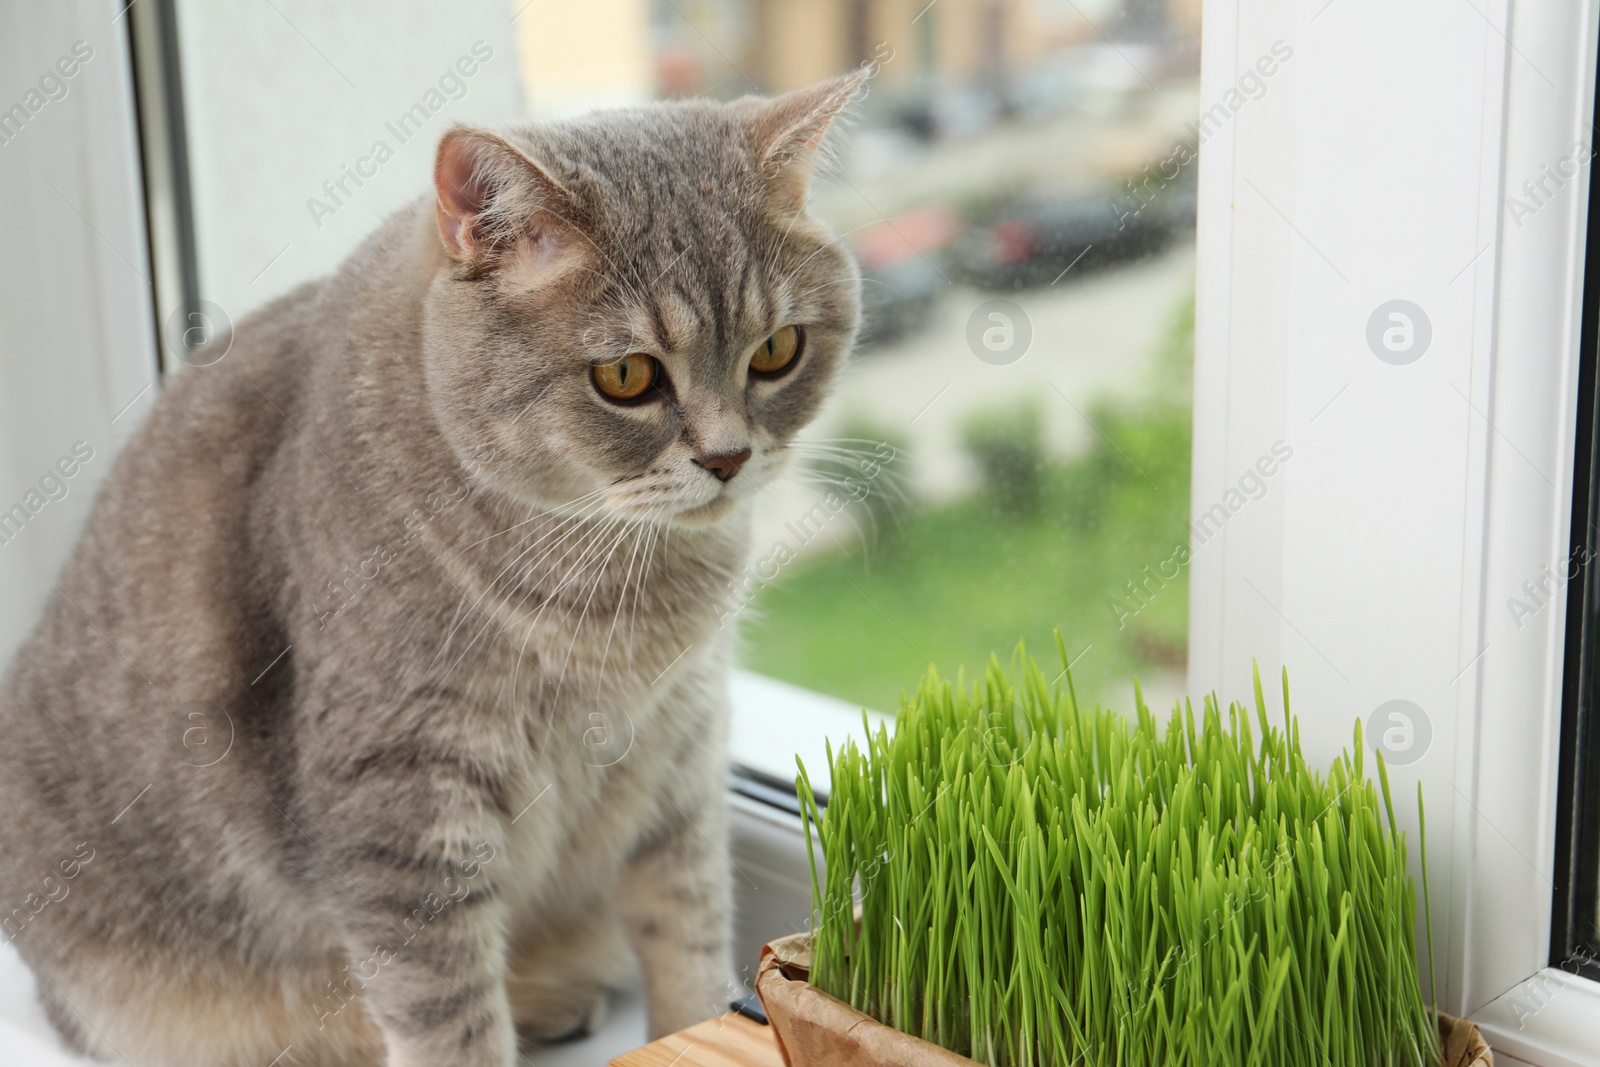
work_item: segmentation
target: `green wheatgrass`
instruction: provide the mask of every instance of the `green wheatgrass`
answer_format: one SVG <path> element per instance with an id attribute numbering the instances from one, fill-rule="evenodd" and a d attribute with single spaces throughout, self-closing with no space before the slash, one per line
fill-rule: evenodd
<path id="1" fill-rule="evenodd" d="M 1382 796 L 1365 774 L 1362 734 L 1325 776 L 1306 766 L 1284 684 L 1284 729 L 1271 726 L 1257 674 L 1254 718 L 1238 703 L 1223 713 L 1209 697 L 1198 716 L 1187 701 L 1161 727 L 1135 689 L 1137 720 L 1079 706 L 1067 671 L 1052 684 L 1020 647 L 1009 673 L 993 660 L 980 683 L 948 682 L 932 672 L 899 711 L 893 734 L 881 726 L 862 752 L 853 742 L 829 754 L 832 789 L 820 815 L 803 763 L 797 784 L 806 819 L 813 881 L 812 983 L 884 1023 L 995 1067 L 1083 1064 L 1169 1067 L 1439 1064 L 1436 1023 L 1422 996 L 1413 941 L 1416 897 L 1380 756 L 1377 767 Z"/>

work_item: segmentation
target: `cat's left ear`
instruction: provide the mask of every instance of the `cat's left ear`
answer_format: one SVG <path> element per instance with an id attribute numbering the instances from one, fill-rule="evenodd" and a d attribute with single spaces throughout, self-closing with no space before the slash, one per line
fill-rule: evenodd
<path id="1" fill-rule="evenodd" d="M 876 70 L 869 64 L 849 74 L 797 90 L 769 100 L 739 101 L 737 105 L 745 108 L 756 163 L 781 209 L 794 212 L 803 207 L 819 150 L 829 128 L 848 106 Z"/>
<path id="2" fill-rule="evenodd" d="M 469 127 L 457 127 L 447 132 L 440 143 L 435 161 L 436 213 L 439 232 L 447 251 L 459 262 L 474 268 L 488 265 L 499 253 L 516 249 L 521 259 L 532 257 L 549 267 L 581 239 L 578 209 L 570 193 L 519 148 L 496 133 Z"/>

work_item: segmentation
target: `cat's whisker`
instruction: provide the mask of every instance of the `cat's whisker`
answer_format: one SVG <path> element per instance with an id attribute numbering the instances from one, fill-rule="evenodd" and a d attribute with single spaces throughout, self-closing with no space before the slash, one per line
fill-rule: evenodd
<path id="1" fill-rule="evenodd" d="M 515 427 L 521 420 L 546 393 L 556 384 L 553 378 L 533 399 L 528 402 L 511 421 L 510 426 Z"/>
<path id="2" fill-rule="evenodd" d="M 517 545 L 518 560 L 514 560 L 506 569 L 516 566 L 518 561 L 543 544 L 571 532 L 596 515 L 604 508 L 606 500 L 597 500 L 589 503 L 579 510 L 565 516 L 530 542 L 528 538 L 538 531 L 531 531 Z M 504 569 L 490 584 L 491 590 L 505 573 Z M 509 550 L 495 561 L 496 564 L 510 554 Z"/>
<path id="3" fill-rule="evenodd" d="M 649 545 L 639 581 L 635 587 L 628 636 L 630 653 L 636 646 L 636 632 L 640 602 L 645 584 L 648 580 L 656 554 L 657 547 L 664 539 L 669 526 L 665 523 L 652 523 Z M 654 516 L 657 520 L 668 512 L 670 505 L 662 504 Z"/>
<path id="4" fill-rule="evenodd" d="M 856 444 L 876 447 L 887 446 L 894 448 L 889 442 L 880 438 L 838 437 L 805 436 L 796 438 L 791 445 L 818 444 Z"/>
<path id="5" fill-rule="evenodd" d="M 783 278 L 781 282 L 786 284 L 799 274 L 799 272 L 817 256 L 839 242 L 845 237 L 860 230 L 876 224 L 878 220 L 873 220 L 840 233 L 814 251 Z"/>
<path id="6" fill-rule="evenodd" d="M 766 258 L 764 267 L 768 274 L 776 264 L 778 257 L 786 246 L 795 226 L 806 213 L 815 194 L 813 190 L 808 189 L 804 203 L 790 215 L 789 221 L 778 241 L 774 245 L 771 255 Z"/>
<path id="7" fill-rule="evenodd" d="M 638 299 L 636 292 L 626 278 L 618 274 L 604 273 L 583 265 L 578 265 L 573 269 L 590 274 L 609 283 L 617 283 L 631 298 Z"/>
<path id="8" fill-rule="evenodd" d="M 519 565 L 519 561 L 547 541 L 551 543 L 536 558 L 523 566 L 512 586 L 526 585 L 534 569 L 554 552 L 565 547 L 562 559 L 575 547 L 558 535 L 564 531 L 569 535 L 577 530 L 575 524 L 582 523 L 584 515 L 571 515 L 519 553 L 517 558 L 489 583 L 479 600 L 490 593 L 506 572 Z M 453 672 L 465 656 L 495 624 L 493 612 L 486 612 L 483 622 L 454 661 L 446 671 Z M 513 620 L 532 591 L 530 587 L 509 612 Z M 604 501 L 592 504 L 586 513 L 591 516 L 603 507 Z M 452 633 L 441 650 L 441 655 L 448 646 Z"/>
<path id="9" fill-rule="evenodd" d="M 863 512 L 875 536 L 879 534 L 879 517 L 897 523 L 902 509 L 909 507 L 909 503 L 890 495 L 880 493 L 880 498 L 889 502 L 889 507 L 874 507 L 869 503 L 870 495 L 852 491 L 849 487 L 832 485 L 825 483 L 812 483 L 800 482 L 800 487 L 815 495 L 813 499 L 825 499 L 831 495 L 843 499 L 846 503 L 841 510 L 847 513 Z"/>
<path id="10" fill-rule="evenodd" d="M 466 592 L 462 592 L 456 600 L 456 606 L 451 610 L 450 617 L 450 629 L 446 630 L 446 635 L 445 642 L 447 646 L 450 639 L 449 635 L 453 635 L 457 627 L 465 622 L 472 610 L 467 604 L 467 597 Z M 521 523 L 501 531 L 501 533 L 509 533 L 516 528 L 531 522 L 538 516 L 536 509 L 531 509 L 528 513 L 528 518 Z M 467 545 L 466 549 L 462 549 L 454 558 L 460 558 L 464 557 L 469 549 L 473 549 L 492 537 L 498 537 L 500 534 L 490 534 L 490 537 L 486 537 L 481 541 L 475 541 L 474 544 Z M 493 563 L 498 563 L 509 555 L 511 549 L 508 549 L 500 554 Z M 521 542 L 515 542 L 511 545 L 515 550 L 515 546 Z"/>
<path id="11" fill-rule="evenodd" d="M 866 442 L 875 446 L 871 449 L 822 441 L 796 442 L 790 446 L 795 455 L 820 462 L 844 465 L 858 465 L 864 461 L 875 464 L 881 474 L 896 477 L 901 475 L 904 465 L 898 468 L 892 465 L 905 457 L 905 453 L 882 442 Z M 880 452 L 883 447 L 891 447 L 891 455 L 886 457 Z"/>
<path id="12" fill-rule="evenodd" d="M 557 536 L 575 521 L 580 521 L 577 516 L 570 516 L 535 538 L 533 534 L 538 531 L 530 531 L 497 558 L 491 566 L 497 565 L 509 556 L 514 556 L 485 586 L 478 599 L 463 613 L 458 610 L 459 623 L 453 618 L 452 627 L 441 650 L 441 655 L 446 650 L 457 629 L 473 614 L 484 597 L 491 595 L 504 576 L 546 542 Z M 493 611 L 485 614 L 485 624 L 492 622 Z M 481 631 L 467 644 L 469 649 L 474 645 Z M 587 509 L 591 514 L 600 506 L 596 504 Z M 465 595 L 461 601 L 465 604 Z"/>
<path id="13" fill-rule="evenodd" d="M 641 527 L 645 535 L 643 539 L 636 536 L 629 557 L 627 572 L 616 598 L 616 606 L 596 673 L 598 678 L 603 678 L 611 644 L 623 607 L 626 603 L 629 584 L 633 576 L 634 567 L 644 541 L 653 540 L 654 534 L 654 526 L 648 518 L 641 521 Z"/>
<path id="14" fill-rule="evenodd" d="M 511 526 L 473 542 L 462 549 L 458 556 L 469 550 L 521 527 L 540 518 L 557 513 L 562 508 L 573 508 L 607 492 L 607 487 L 601 487 L 560 505 L 544 510 L 533 509 L 527 518 Z"/>
<path id="15" fill-rule="evenodd" d="M 892 450 L 891 456 L 884 456 L 880 450 L 888 444 L 882 441 L 872 448 L 855 445 L 816 441 L 796 441 L 790 447 L 796 454 L 841 457 L 849 459 L 870 459 L 884 465 L 894 462 L 903 456 L 898 450 Z"/>
<path id="16" fill-rule="evenodd" d="M 572 629 L 572 640 L 563 661 L 556 685 L 558 693 L 564 687 L 565 675 L 581 631 L 584 618 L 605 576 L 606 569 L 617 548 L 629 532 L 632 520 L 620 517 L 605 534 L 595 539 L 596 547 L 607 537 L 604 550 L 593 555 L 593 573 L 584 580 L 578 591 L 578 598 L 582 598 L 587 590 L 588 596 L 583 601 L 583 607 L 577 622 Z M 565 624 L 576 604 L 576 597 L 573 603 L 562 616 L 561 624 Z M 584 573 L 589 565 L 580 560 L 578 574 Z"/>
<path id="17" fill-rule="evenodd" d="M 626 274 L 611 256 L 586 232 L 586 228 L 557 211 L 550 209 L 547 204 L 544 209 L 566 224 L 568 229 L 588 244 L 610 267 L 614 274 L 610 276 L 600 276 L 619 285 L 635 300 L 640 299 L 640 293 L 629 281 Z M 616 239 L 615 228 L 608 224 L 607 228 L 612 239 Z"/>
<path id="18" fill-rule="evenodd" d="M 844 478 L 853 478 L 858 482 L 877 483 L 898 488 L 906 483 L 910 476 L 903 470 L 897 470 L 881 462 L 875 470 L 862 470 L 861 461 L 840 456 L 801 456 L 811 462 L 803 462 L 790 469 L 790 474 L 805 475 L 805 477 L 824 478 L 838 482 Z"/>
<path id="19" fill-rule="evenodd" d="M 853 278 L 843 278 L 821 283 L 795 295 L 794 300 L 800 301 L 826 288 L 842 284 L 847 284 L 858 280 Z M 880 279 L 863 277 L 859 281 L 862 285 L 871 284 L 877 284 L 886 288 L 897 295 L 904 296 L 901 292 Z"/>
<path id="20" fill-rule="evenodd" d="M 552 603 L 583 574 L 596 548 L 625 520 L 619 515 L 609 515 L 592 528 L 585 531 L 575 541 L 566 543 L 561 555 L 551 570 L 559 572 L 556 583 L 526 623 L 530 626 L 538 620 Z M 525 571 L 525 580 L 521 583 L 529 586 L 514 608 L 514 612 L 520 612 L 527 600 L 537 589 L 532 581 L 533 571 L 540 561 L 535 561 Z"/>
<path id="21" fill-rule="evenodd" d="M 860 541 L 863 555 L 869 551 L 870 543 L 856 520 L 851 513 L 854 509 L 848 507 L 835 514 L 844 516 L 846 522 L 850 524 Z M 796 500 L 793 494 L 785 492 L 778 482 L 763 488 L 773 490 L 774 494 L 780 496 L 789 503 L 815 505 L 815 499 L 807 500 Z M 876 520 L 870 509 L 866 509 L 868 518 L 872 525 L 873 538 L 876 539 L 878 532 Z"/>
<path id="22" fill-rule="evenodd" d="M 806 214 L 803 208 L 794 213 L 780 238 L 775 244 L 771 253 L 764 262 L 763 275 L 771 275 L 774 271 L 783 252 L 787 247 L 795 225 Z"/>
<path id="23" fill-rule="evenodd" d="M 563 662 L 562 673 L 563 678 L 590 606 L 604 581 L 612 560 L 623 542 L 631 535 L 636 535 L 643 525 L 637 520 L 625 519 L 608 543 L 604 553 L 596 558 L 591 577 L 585 581 L 579 592 L 580 597 L 587 590 L 588 595 L 584 602 L 577 621 L 572 628 L 573 637 L 566 657 Z M 564 624 L 572 611 L 570 607 L 561 620 Z M 558 688 L 561 683 L 558 679 Z"/>
<path id="24" fill-rule="evenodd" d="M 581 521 L 585 513 L 593 515 L 605 502 L 599 501 L 586 506 L 585 510 L 561 520 L 554 528 L 546 532 L 537 539 L 517 549 L 515 558 L 486 584 L 476 599 L 447 634 L 433 662 L 438 662 L 439 657 L 444 655 L 460 626 L 477 611 L 479 604 L 494 591 L 495 587 L 507 572 L 518 566 L 519 562 L 543 544 L 574 524 Z M 463 651 L 462 655 L 477 643 L 483 632 L 481 628 Z M 493 613 L 489 611 L 484 624 L 485 628 L 493 623 Z M 453 670 L 456 664 L 449 669 Z"/>
<path id="25" fill-rule="evenodd" d="M 624 271 L 611 257 L 599 249 L 591 240 L 590 245 L 596 248 L 615 273 L 613 280 L 631 300 L 640 306 L 647 305 L 647 287 L 638 275 L 636 265 L 630 261 L 628 271 Z M 605 224 L 608 238 L 620 247 L 624 243 L 617 233 L 615 226 L 608 220 Z"/>
<path id="26" fill-rule="evenodd" d="M 893 460 L 884 459 L 880 454 L 863 449 L 857 449 L 839 446 L 825 445 L 821 446 L 801 447 L 792 450 L 795 456 L 805 459 L 837 465 L 849 465 L 859 467 L 863 463 L 872 463 L 883 469 L 894 471 Z"/>
<path id="27" fill-rule="evenodd" d="M 579 543 L 582 547 L 582 551 L 572 565 L 562 575 L 560 580 L 530 617 L 523 622 L 524 635 L 512 676 L 512 688 L 514 692 L 528 644 L 545 612 L 558 599 L 560 594 L 582 571 L 584 562 L 600 539 L 621 521 L 619 516 L 613 515 L 606 518 L 597 529 L 589 531 Z M 520 612 L 524 603 L 534 590 L 530 588 L 519 601 L 513 613 Z M 564 552 L 558 564 L 565 562 L 568 553 Z M 560 693 L 561 684 L 558 680 L 555 690 Z M 541 671 L 541 688 L 546 677 Z"/>
<path id="28" fill-rule="evenodd" d="M 588 530 L 576 545 L 569 546 L 569 551 L 564 553 L 556 566 L 564 565 L 573 548 L 580 549 L 577 556 L 561 575 L 558 582 L 532 617 L 534 621 L 538 620 L 551 603 L 555 602 L 559 594 L 577 581 L 586 570 L 596 551 L 617 528 L 627 521 L 624 516 L 615 513 L 608 516 L 592 529 Z M 519 612 L 528 594 L 526 594 L 516 607 Z"/>
<path id="29" fill-rule="evenodd" d="M 529 531 L 498 557 L 491 566 L 496 566 L 509 556 L 514 557 L 485 586 L 478 599 L 467 610 L 466 614 L 470 615 L 485 596 L 489 595 L 507 572 L 517 566 L 519 562 L 550 538 L 556 535 L 573 520 L 570 517 L 559 522 L 536 538 L 532 536 L 539 531 Z M 552 513 L 545 511 L 522 523 L 517 524 L 519 527 L 537 519 L 546 517 Z M 446 641 L 454 634 L 454 625 Z"/>
<path id="30" fill-rule="evenodd" d="M 788 472 L 793 479 L 804 484 L 824 486 L 829 489 L 836 489 L 855 499 L 863 500 L 874 494 L 892 499 L 898 504 L 908 507 L 913 501 L 900 476 L 880 469 L 877 474 L 869 477 L 863 472 L 852 471 L 840 472 L 821 468 L 800 466 Z"/>
<path id="31" fill-rule="evenodd" d="M 641 568 L 640 577 L 634 588 L 627 638 L 630 655 L 637 647 L 636 637 L 639 606 L 646 583 L 649 579 L 657 547 L 661 539 L 663 526 L 652 524 L 645 556 Z"/>

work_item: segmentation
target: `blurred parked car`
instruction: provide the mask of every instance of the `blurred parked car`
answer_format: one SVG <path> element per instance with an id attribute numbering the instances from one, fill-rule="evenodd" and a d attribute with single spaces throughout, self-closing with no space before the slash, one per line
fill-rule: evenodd
<path id="1" fill-rule="evenodd" d="M 977 86 L 925 85 L 903 94 L 890 116 L 893 124 L 921 142 L 928 143 L 943 139 L 970 136 L 986 129 L 1002 118 L 1009 108 L 1007 100 L 992 88 Z"/>
<path id="2" fill-rule="evenodd" d="M 1084 108 L 1088 90 L 1082 65 L 1069 52 L 1048 57 L 1030 68 L 1019 72 L 1013 77 L 1011 93 L 1020 114 L 1029 118 L 1047 117 Z"/>
<path id="3" fill-rule="evenodd" d="M 862 323 L 858 344 L 862 349 L 896 340 L 926 323 L 941 291 L 947 286 L 948 268 L 939 266 L 945 250 L 960 231 L 962 220 L 954 210 L 940 204 L 888 221 L 860 231 L 853 244 L 862 273 Z"/>
<path id="4" fill-rule="evenodd" d="M 1050 285 L 1068 276 L 1082 276 L 1111 265 L 1140 258 L 1165 248 L 1180 232 L 1193 232 L 1195 203 L 1193 183 L 1181 175 L 1144 201 L 1129 192 L 1110 188 L 1087 195 L 1035 194 L 1017 198 L 982 216 L 952 245 L 953 262 L 963 279 L 983 289 L 1013 289 Z"/>

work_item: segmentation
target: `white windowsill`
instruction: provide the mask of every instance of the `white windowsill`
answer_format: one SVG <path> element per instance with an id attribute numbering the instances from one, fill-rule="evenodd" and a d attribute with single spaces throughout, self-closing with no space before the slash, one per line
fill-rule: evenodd
<path id="1" fill-rule="evenodd" d="M 0 945 L 0 1064 L 33 1067 L 103 1067 L 104 1061 L 75 1056 L 64 1049 L 60 1039 L 47 1021 L 35 995 L 34 978 L 11 945 Z M 524 1067 L 597 1067 L 644 1044 L 646 1031 L 644 997 L 636 987 L 613 996 L 608 1017 L 597 1033 L 583 1040 L 541 1049 L 521 1061 Z"/>
<path id="2" fill-rule="evenodd" d="M 1600 984 L 1556 969 L 1545 969 L 1495 1000 L 1473 1016 L 1497 1055 L 1502 1053 L 1545 1067 L 1595 1067 L 1600 1064 Z"/>
<path id="3" fill-rule="evenodd" d="M 731 679 L 732 713 L 731 755 L 734 762 L 784 782 L 792 781 L 797 774 L 796 757 L 802 759 L 814 785 L 825 790 L 828 780 L 827 744 L 831 741 L 836 751 L 846 738 L 864 741 L 862 710 L 858 705 L 746 671 L 735 670 Z M 869 710 L 868 717 L 874 731 L 880 723 L 892 724 L 892 716 Z"/>

